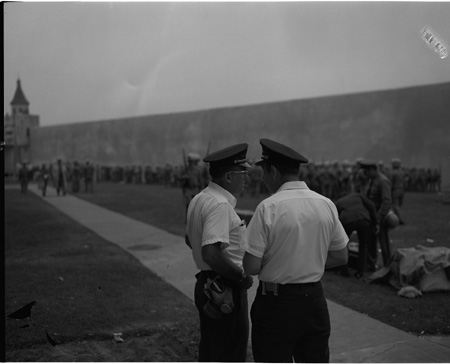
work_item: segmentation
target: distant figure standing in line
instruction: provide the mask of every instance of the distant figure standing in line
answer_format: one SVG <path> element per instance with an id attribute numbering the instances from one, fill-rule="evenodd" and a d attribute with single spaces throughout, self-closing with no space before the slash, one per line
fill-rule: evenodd
<path id="1" fill-rule="evenodd" d="M 392 200 L 392 208 L 396 215 L 398 216 L 400 225 L 404 225 L 404 222 L 401 211 L 401 206 L 402 208 L 405 192 L 405 173 L 401 167 L 401 162 L 399 158 L 394 158 L 391 162 L 393 169 L 390 175 L 391 186 Z"/>
<path id="2" fill-rule="evenodd" d="M 58 159 L 57 162 L 56 172 L 56 176 L 55 181 L 56 179 L 56 186 L 57 194 L 59 197 L 61 193 L 64 197 L 66 193 L 67 179 L 67 169 L 66 167 L 63 163 L 61 159 Z"/>
<path id="3" fill-rule="evenodd" d="M 200 157 L 197 153 L 189 153 L 187 156 L 187 165 L 184 173 L 181 178 L 182 182 L 182 190 L 184 202 L 185 207 L 187 212 L 190 201 L 202 190 L 203 186 L 203 181 L 202 170 L 199 165 Z"/>
<path id="4" fill-rule="evenodd" d="M 84 176 L 85 192 L 88 193 L 88 192 L 93 193 L 93 189 L 94 171 L 94 166 L 88 161 L 87 160 L 84 169 Z"/>
<path id="5" fill-rule="evenodd" d="M 46 197 L 46 191 L 48 183 L 50 176 L 49 170 L 47 169 L 46 164 L 42 164 L 40 174 L 42 176 L 40 176 L 42 184 L 42 196 Z"/>
<path id="6" fill-rule="evenodd" d="M 82 175 L 82 173 L 79 163 L 78 165 L 78 161 L 74 161 L 74 163 L 72 171 L 72 192 L 74 193 L 78 193 L 80 189 L 80 183 Z"/>
<path id="7" fill-rule="evenodd" d="M 21 188 L 21 192 L 22 194 L 26 194 L 27 192 L 29 176 L 29 173 L 28 168 L 26 162 L 22 162 L 21 165 L 21 166 L 18 172 L 18 176 Z"/>

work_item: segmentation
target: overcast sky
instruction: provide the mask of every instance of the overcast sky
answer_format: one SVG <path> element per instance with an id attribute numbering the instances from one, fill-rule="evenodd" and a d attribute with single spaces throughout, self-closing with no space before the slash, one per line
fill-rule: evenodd
<path id="1" fill-rule="evenodd" d="M 4 3 L 4 113 L 9 112 L 18 76 L 30 105 L 30 113 L 40 116 L 41 126 L 78 122 L 251 104 L 446 82 L 450 82 L 450 56 L 443 59 L 429 47 L 421 37 L 421 30 L 428 25 L 449 47 L 450 35 L 450 2 L 233 2 L 167 3 L 144 2 L 134 3 L 100 2 Z"/>

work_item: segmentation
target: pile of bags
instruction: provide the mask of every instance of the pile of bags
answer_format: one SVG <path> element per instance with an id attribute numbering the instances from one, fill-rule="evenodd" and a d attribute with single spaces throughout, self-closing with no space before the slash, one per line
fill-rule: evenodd
<path id="1" fill-rule="evenodd" d="M 436 247 L 430 248 L 419 245 L 414 248 L 402 248 L 396 250 L 388 265 L 369 276 L 367 280 L 370 282 L 377 283 L 387 282 L 397 289 L 400 296 L 411 298 L 420 297 L 424 292 L 445 291 L 450 291 L 450 249 L 443 247 Z"/>

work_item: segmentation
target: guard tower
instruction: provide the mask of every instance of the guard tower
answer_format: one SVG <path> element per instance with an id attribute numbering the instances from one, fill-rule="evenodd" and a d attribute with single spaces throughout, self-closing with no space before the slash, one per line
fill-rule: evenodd
<path id="1" fill-rule="evenodd" d="M 13 176 L 17 170 L 18 165 L 23 162 L 31 162 L 30 147 L 30 137 L 31 129 L 35 127 L 39 127 L 39 116 L 29 114 L 29 103 L 22 89 L 20 79 L 18 79 L 15 93 L 11 103 L 11 115 L 7 113 L 4 117 L 4 150 L 5 176 Z"/>

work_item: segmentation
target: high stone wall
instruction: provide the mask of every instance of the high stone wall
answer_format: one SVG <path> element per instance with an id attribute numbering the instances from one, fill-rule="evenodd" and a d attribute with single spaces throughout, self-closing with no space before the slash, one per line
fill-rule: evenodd
<path id="1" fill-rule="evenodd" d="M 182 151 L 199 153 L 203 157 L 210 143 L 210 152 L 235 143 L 249 142 L 249 158 L 257 159 L 260 155 L 259 138 L 270 138 L 291 146 L 313 161 L 355 159 L 361 156 L 387 162 L 394 157 L 400 157 L 405 164 L 411 166 L 438 167 L 450 154 L 450 83 L 436 85 L 300 100 L 172 114 L 156 115 L 44 127 L 31 130 L 31 158 L 33 164 L 47 163 L 58 159 L 83 161 L 89 159 L 95 163 L 109 165 L 129 165 L 134 164 L 160 166 L 169 163 L 174 165 L 182 164 Z"/>

